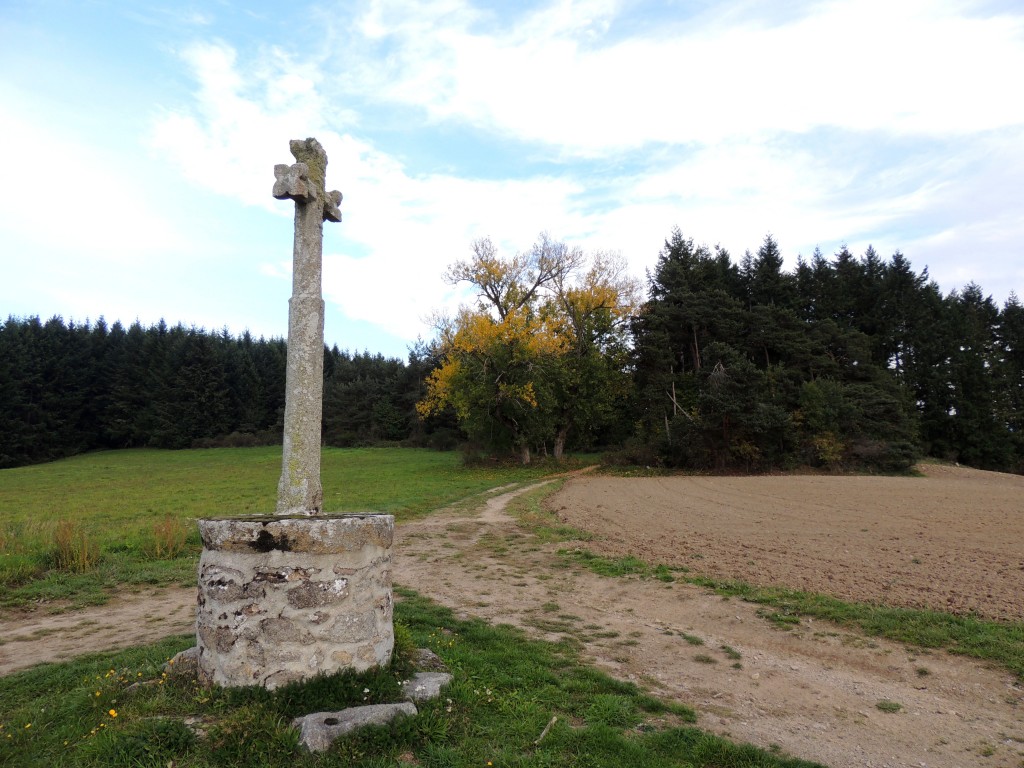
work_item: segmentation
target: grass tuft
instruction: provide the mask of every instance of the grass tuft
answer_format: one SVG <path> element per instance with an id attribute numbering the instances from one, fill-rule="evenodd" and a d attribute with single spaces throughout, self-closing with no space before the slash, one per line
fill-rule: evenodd
<path id="1" fill-rule="evenodd" d="M 742 654 L 729 645 L 721 645 L 720 647 L 723 652 L 729 659 L 734 660 L 738 660 L 742 658 Z"/>
<path id="2" fill-rule="evenodd" d="M 183 520 L 167 514 L 160 520 L 155 521 L 152 525 L 152 533 L 145 550 L 148 555 L 156 559 L 163 560 L 174 559 L 182 555 L 185 551 L 189 535 L 189 528 Z"/>
<path id="3" fill-rule="evenodd" d="M 560 555 L 583 565 L 602 576 L 615 577 L 635 575 L 645 579 L 650 578 L 666 581 L 674 581 L 671 571 L 686 571 L 681 568 L 670 568 L 664 565 L 652 566 L 639 558 L 629 555 L 617 558 L 608 558 L 594 554 L 587 549 L 559 549 Z"/>
<path id="4" fill-rule="evenodd" d="M 96 542 L 77 521 L 64 519 L 57 522 L 53 535 L 50 558 L 53 569 L 75 573 L 85 573 L 96 566 L 100 558 L 99 547 Z"/>

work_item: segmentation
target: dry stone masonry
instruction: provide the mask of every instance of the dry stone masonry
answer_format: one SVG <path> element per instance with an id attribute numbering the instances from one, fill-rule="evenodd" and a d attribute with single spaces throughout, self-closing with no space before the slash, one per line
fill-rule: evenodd
<path id="1" fill-rule="evenodd" d="M 199 522 L 204 548 L 200 564 L 197 631 L 201 680 L 224 686 L 259 685 L 272 689 L 287 683 L 346 669 L 364 670 L 389 663 L 393 646 L 391 556 L 393 517 L 389 515 L 347 515 L 310 518 L 243 518 L 207 519 Z"/>

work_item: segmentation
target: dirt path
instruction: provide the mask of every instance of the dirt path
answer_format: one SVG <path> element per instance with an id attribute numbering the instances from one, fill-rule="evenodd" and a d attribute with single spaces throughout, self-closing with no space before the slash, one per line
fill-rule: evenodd
<path id="1" fill-rule="evenodd" d="M 629 578 L 607 579 L 567 564 L 557 552 L 565 543 L 543 543 L 506 514 L 505 508 L 514 491 L 490 499 L 482 510 L 472 514 L 440 514 L 398 527 L 394 580 L 455 609 L 458 614 L 513 624 L 550 640 L 568 634 L 583 641 L 587 658 L 621 678 L 632 679 L 661 696 L 675 698 L 698 709 L 701 728 L 838 768 L 899 766 L 1020 768 L 1024 761 L 1024 689 L 1006 672 L 942 653 L 925 653 L 804 619 L 793 631 L 779 631 L 757 615 L 757 606 L 719 597 L 688 585 Z M 67 658 L 84 652 L 139 644 L 190 629 L 194 590 L 171 590 L 113 602 L 100 608 L 63 615 L 0 618 L 0 674 L 41 661 Z M 563 516 L 602 477 L 573 480 L 552 501 Z M 588 548 L 614 547 L 637 531 L 626 524 L 614 527 L 615 537 L 585 543 Z M 901 703 L 902 710 L 891 715 L 876 707 L 881 700 Z M 601 537 L 609 532 L 598 516 L 593 526 Z M 602 503 L 623 501 L 603 491 Z"/>

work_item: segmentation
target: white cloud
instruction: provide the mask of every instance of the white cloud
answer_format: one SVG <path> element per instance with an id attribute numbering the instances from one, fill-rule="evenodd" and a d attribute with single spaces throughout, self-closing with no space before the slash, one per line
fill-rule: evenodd
<path id="1" fill-rule="evenodd" d="M 737 258 L 771 231 L 789 259 L 818 245 L 829 254 L 844 240 L 858 254 L 871 242 L 885 256 L 898 248 L 948 290 L 974 280 L 1002 300 L 1012 287 L 1023 295 L 1024 107 L 1015 81 L 1024 69 L 1024 12 L 993 15 L 969 0 L 832 0 L 789 3 L 637 3 L 632 0 L 550 0 L 522 5 L 449 0 L 363 0 L 323 9 L 307 27 L 270 9 L 254 20 L 217 2 L 182 14 L 149 9 L 134 45 L 90 38 L 94 28 L 108 30 L 102 8 L 67 57 L 55 55 L 62 30 L 40 12 L 3 54 L 17 65 L 0 88 L 0 133 L 8 143 L 0 203 L 0 239 L 5 247 L 3 297 L 11 311 L 170 320 L 280 334 L 290 270 L 291 205 L 272 199 L 273 165 L 291 161 L 287 141 L 315 134 L 330 153 L 329 184 L 344 191 L 343 224 L 325 226 L 325 297 L 351 319 L 373 323 L 407 340 L 427 331 L 421 320 L 434 309 L 454 306 L 463 295 L 440 279 L 449 262 L 468 255 L 470 240 L 488 234 L 504 253 L 528 247 L 541 229 L 589 249 L 621 250 L 639 274 L 652 263 L 674 224 L 699 242 L 722 243 Z M 162 54 L 182 35 L 206 36 L 176 50 L 191 98 L 183 103 Z M 133 135 L 139 114 L 154 118 L 149 136 Z M 88 113 L 77 106 L 83 81 L 91 83 Z M 138 9 L 106 9 L 120 26 Z M 480 176 L 470 163 L 493 147 Z M 270 29 L 275 38 L 246 48 Z"/>
<path id="2" fill-rule="evenodd" d="M 325 126 L 338 124 L 323 109 L 324 98 L 315 75 L 296 76 L 292 62 L 276 52 L 243 80 L 236 52 L 224 43 L 191 47 L 184 53 L 199 82 L 194 108 L 169 110 L 156 121 L 151 144 L 174 162 L 193 183 L 288 216 L 291 207 L 269 197 L 272 165 L 291 160 L 281 156 L 290 138 L 314 132 L 329 154 L 328 187 L 340 187 L 345 197 L 342 206 L 344 220 L 339 229 L 325 224 L 324 296 L 350 318 L 369 321 L 405 339 L 428 332 L 422 321 L 432 310 L 457 303 L 457 294 L 440 279 L 448 263 L 468 255 L 470 240 L 486 234 L 509 251 L 529 246 L 541 228 L 581 229 L 582 214 L 573 214 L 572 196 L 583 191 L 577 183 L 566 179 L 542 178 L 525 181 L 485 181 L 441 175 L 413 176 L 395 159 L 377 150 L 370 143 Z M 279 263 L 256 267 L 265 276 L 284 277 L 287 266 Z M 349 243 L 352 253 L 338 252 L 337 242 Z"/>
<path id="3" fill-rule="evenodd" d="M 276 163 L 293 162 L 287 150 L 289 139 L 306 136 L 311 129 L 322 129 L 328 120 L 344 119 L 344 113 L 326 105 L 319 88 L 323 74 L 311 64 L 297 61 L 280 49 L 270 48 L 255 65 L 247 62 L 245 77 L 241 73 L 235 48 L 222 42 L 194 44 L 183 50 L 181 56 L 191 70 L 199 85 L 193 109 L 168 108 L 156 119 L 149 142 L 153 149 L 176 164 L 184 176 L 200 186 L 270 210 L 278 209 L 268 192 L 273 183 L 272 168 Z"/>
<path id="4" fill-rule="evenodd" d="M 151 144 L 195 183 L 285 217 L 291 208 L 269 197 L 272 165 L 288 161 L 287 140 L 315 134 L 329 153 L 328 185 L 342 189 L 344 223 L 325 228 L 324 295 L 348 317 L 375 324 L 406 340 L 426 332 L 422 320 L 434 309 L 454 306 L 460 295 L 440 280 L 446 265 L 467 255 L 471 239 L 488 234 L 505 252 L 528 247 L 541 229 L 591 248 L 621 250 L 638 272 L 652 264 L 673 224 L 699 241 L 723 243 L 737 258 L 771 231 L 788 257 L 847 238 L 853 248 L 873 242 L 885 254 L 889 236 L 921 268 L 927 260 L 912 248 L 955 258 L 925 221 L 931 210 L 958 211 L 958 179 L 966 173 L 982 186 L 976 151 L 957 150 L 948 156 L 894 156 L 887 165 L 862 138 L 848 147 L 800 147 L 790 134 L 824 126 L 881 138 L 889 134 L 954 135 L 1024 123 L 1024 101 L 1008 98 L 1007 73 L 1024 70 L 1020 19 L 969 18 L 958 5 L 911 2 L 885 6 L 875 0 L 808 4 L 804 12 L 774 24 L 717 13 L 609 41 L 621 13 L 615 2 L 552 3 L 508 26 L 459 0 L 428 4 L 377 0 L 333 45 L 344 50 L 331 64 L 271 48 L 243 61 L 228 42 L 195 44 L 182 53 L 198 84 L 194 105 L 169 107 L 155 122 Z M 374 116 L 338 109 L 344 92 L 371 103 L 382 100 L 420 108 L 434 121 L 461 121 L 572 155 L 616 157 L 615 151 L 662 142 L 676 147 L 666 160 L 595 181 L 568 163 L 559 177 L 512 170 L 514 182 L 418 173 L 376 147 L 364 125 Z M 1007 219 L 1001 209 L 969 221 L 949 222 L 949 243 L 982 233 L 986 222 Z M 253 268 L 283 280 L 287 263 L 267 263 Z M 924 234 L 899 243 L 900 226 L 909 220 Z M 1002 145 L 998 152 L 1018 159 L 1021 152 Z"/>
<path id="5" fill-rule="evenodd" d="M 423 321 L 433 310 L 451 309 L 459 303 L 460 292 L 442 283 L 442 273 L 452 261 L 470 256 L 470 241 L 486 235 L 507 252 L 530 247 L 545 220 L 567 229 L 582 219 L 567 212 L 569 196 L 577 190 L 570 182 L 548 179 L 519 182 L 495 182 L 464 180 L 438 175 L 415 180 L 397 169 L 387 176 L 368 178 L 356 171 L 348 182 L 354 190 L 345 211 L 345 238 L 362 243 L 371 254 L 361 258 L 332 252 L 325 255 L 324 294 L 351 317 L 373 322 L 407 340 L 428 332 Z"/>
<path id="6" fill-rule="evenodd" d="M 559 147 L 563 152 L 588 156 L 656 142 L 700 142 L 825 126 L 930 135 L 986 130 L 1024 122 L 1024 101 L 1012 97 L 1015 74 L 1024 70 L 1024 20 L 1020 17 L 970 15 L 970 5 L 919 0 L 867 0 L 809 3 L 793 19 L 773 24 L 736 19 L 736 5 L 696 21 L 666 19 L 642 34 L 605 42 L 601 36 L 629 6 L 618 8 L 609 3 L 556 3 L 526 14 L 505 28 L 488 25 L 464 3 L 414 4 L 376 0 L 360 26 L 391 46 L 385 65 L 365 69 L 353 83 L 364 96 L 415 106 L 435 120 L 459 119 L 488 130 Z"/>

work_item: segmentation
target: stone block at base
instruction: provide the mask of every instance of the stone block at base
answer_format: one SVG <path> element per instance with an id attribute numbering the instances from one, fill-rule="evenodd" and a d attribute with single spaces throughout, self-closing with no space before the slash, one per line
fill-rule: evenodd
<path id="1" fill-rule="evenodd" d="M 198 676 L 202 683 L 232 687 L 258 685 L 270 688 L 348 669 L 360 671 L 389 663 L 393 647 L 391 557 L 394 523 L 393 515 L 352 515 L 202 519 L 198 522 L 204 545 L 200 562 L 197 619 Z"/>

